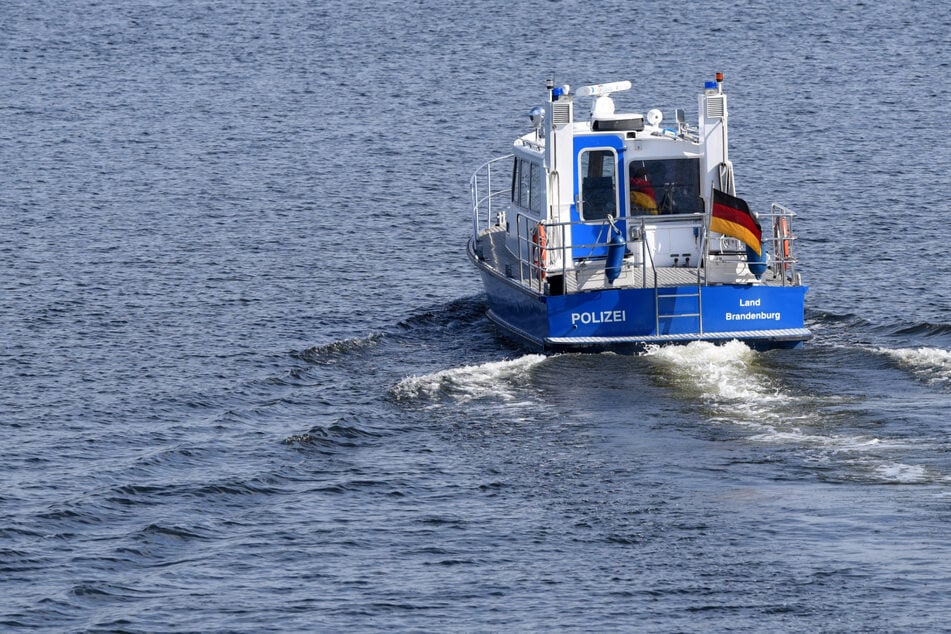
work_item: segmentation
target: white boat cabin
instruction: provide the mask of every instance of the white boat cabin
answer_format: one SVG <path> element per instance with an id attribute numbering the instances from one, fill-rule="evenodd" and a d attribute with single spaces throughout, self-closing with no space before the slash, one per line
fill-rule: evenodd
<path id="1" fill-rule="evenodd" d="M 536 267 L 552 275 L 578 269 L 606 256 L 611 228 L 616 227 L 626 242 L 626 265 L 642 265 L 646 257 L 649 267 L 699 267 L 704 255 L 741 252 L 739 241 L 713 234 L 716 243 L 705 243 L 706 225 L 702 220 L 710 214 L 712 190 L 734 194 L 733 169 L 728 156 L 727 100 L 719 76 L 717 82 L 707 82 L 699 104 L 699 127 L 688 127 L 682 110 L 677 111 L 674 121 L 667 124 L 660 110 L 652 109 L 646 115 L 616 112 L 612 93 L 630 89 L 630 81 L 585 86 L 572 93 L 568 86 L 548 86 L 549 102 L 529 112 L 535 130 L 515 140 L 510 206 L 499 211 L 495 225 L 506 228 L 506 248 L 520 260 L 533 260 Z M 752 281 L 747 268 L 731 263 L 723 283 Z M 579 98 L 591 98 L 585 118 L 575 120 Z M 542 241 L 544 261 L 530 254 Z M 707 283 L 715 281 L 708 270 Z"/>

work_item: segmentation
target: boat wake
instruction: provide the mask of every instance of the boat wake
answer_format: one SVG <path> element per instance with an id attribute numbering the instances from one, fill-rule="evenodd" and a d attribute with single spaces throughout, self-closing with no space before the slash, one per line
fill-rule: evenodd
<path id="1" fill-rule="evenodd" d="M 403 379 L 390 390 L 390 395 L 398 401 L 421 400 L 435 402 L 445 399 L 461 403 L 484 399 L 498 400 L 510 404 L 518 400 L 529 384 L 528 374 L 531 369 L 544 361 L 547 357 L 535 353 L 510 360 L 488 362 L 480 365 L 466 366 L 444 370 L 420 376 L 411 376 Z"/>
<path id="2" fill-rule="evenodd" d="M 904 325 L 896 329 L 894 333 L 897 336 L 907 336 L 933 338 L 939 338 L 951 335 L 951 324 L 944 323 L 924 322 L 919 322 L 909 326 Z"/>
<path id="3" fill-rule="evenodd" d="M 897 349 L 879 348 L 875 351 L 896 361 L 900 367 L 908 370 L 919 380 L 931 386 L 946 390 L 951 390 L 951 351 L 939 348 L 921 347 L 917 348 L 901 348 Z"/>
<path id="4" fill-rule="evenodd" d="M 785 447 L 801 455 L 807 463 L 824 469 L 835 466 L 847 469 L 846 479 L 885 483 L 926 483 L 951 480 L 949 476 L 935 472 L 931 467 L 906 464 L 897 458 L 918 450 L 917 441 L 905 439 L 885 439 L 869 435 L 836 433 L 842 426 L 842 416 L 835 410 L 848 409 L 848 399 L 841 397 L 825 397 L 795 393 L 761 363 L 761 355 L 738 341 L 719 346 L 705 342 L 694 342 L 684 346 L 657 347 L 646 352 L 645 356 L 659 368 L 663 380 L 689 397 L 699 400 L 709 412 L 709 421 L 721 425 L 730 425 L 746 430 L 748 441 Z M 929 349 L 912 351 L 883 351 L 915 364 L 918 370 L 946 382 L 951 374 L 951 353 Z"/>
<path id="5" fill-rule="evenodd" d="M 694 342 L 681 346 L 659 346 L 648 349 L 644 355 L 656 364 L 670 383 L 690 396 L 701 399 L 706 404 L 740 422 L 757 423 L 770 418 L 793 398 L 785 394 L 781 385 L 766 375 L 762 369 L 757 368 L 758 353 L 741 342 L 732 341 L 719 346 L 708 342 Z"/>
<path id="6" fill-rule="evenodd" d="M 373 333 L 365 337 L 345 339 L 311 347 L 305 350 L 292 352 L 291 355 L 309 363 L 320 365 L 329 365 L 344 359 L 356 352 L 378 345 L 383 337 L 381 333 Z"/>

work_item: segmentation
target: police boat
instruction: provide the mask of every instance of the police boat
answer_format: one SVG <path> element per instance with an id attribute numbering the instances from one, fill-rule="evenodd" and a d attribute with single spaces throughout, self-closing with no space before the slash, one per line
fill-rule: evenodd
<path id="1" fill-rule="evenodd" d="M 812 336 L 803 323 L 806 289 L 797 270 L 793 211 L 775 202 L 768 211 L 754 212 L 736 193 L 733 165 L 728 156 L 728 110 L 721 72 L 700 93 L 698 126 L 689 125 L 681 108 L 669 125 L 658 108 L 643 114 L 616 112 L 612 94 L 632 88 L 629 81 L 582 86 L 576 90 L 547 81 L 546 102 L 529 110 L 533 129 L 515 140 L 511 153 L 483 164 L 470 179 L 474 231 L 466 250 L 479 271 L 487 296 L 488 316 L 510 335 L 532 348 L 550 351 L 622 350 L 675 342 L 740 340 L 757 349 L 798 347 Z"/>

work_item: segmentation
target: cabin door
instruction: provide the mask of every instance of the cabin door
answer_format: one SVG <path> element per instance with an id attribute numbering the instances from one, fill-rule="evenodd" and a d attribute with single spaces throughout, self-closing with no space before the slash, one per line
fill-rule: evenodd
<path id="1" fill-rule="evenodd" d="M 601 258 L 606 257 L 610 230 L 609 216 L 617 221 L 627 216 L 623 182 L 623 139 L 608 135 L 574 137 L 574 202 L 571 208 L 572 227 L 571 231 L 572 257 L 576 259 Z M 625 231 L 623 224 L 615 222 L 619 229 Z"/>

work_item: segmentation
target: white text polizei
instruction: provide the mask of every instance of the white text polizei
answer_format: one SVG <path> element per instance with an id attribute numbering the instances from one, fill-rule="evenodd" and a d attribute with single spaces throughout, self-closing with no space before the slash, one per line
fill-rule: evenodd
<path id="1" fill-rule="evenodd" d="M 579 323 L 584 325 L 608 323 L 617 323 L 626 321 L 626 310 L 614 310 L 612 311 L 589 311 L 577 313 L 577 312 L 571 314 L 571 322 L 574 327 Z"/>

